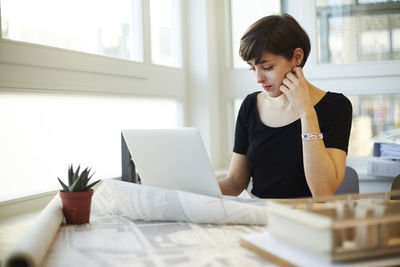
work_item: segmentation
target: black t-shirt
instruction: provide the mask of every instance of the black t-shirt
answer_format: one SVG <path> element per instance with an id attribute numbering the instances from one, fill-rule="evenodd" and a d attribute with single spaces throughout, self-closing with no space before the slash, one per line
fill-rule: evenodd
<path id="1" fill-rule="evenodd" d="M 244 100 L 240 108 L 236 124 L 235 140 L 233 152 L 247 155 L 251 176 L 253 179 L 253 188 L 251 192 L 256 196 L 263 198 L 284 198 L 303 197 L 312 196 L 306 181 L 303 163 L 301 132 L 301 123 L 300 119 L 281 127 L 270 127 L 265 125 L 260 119 L 257 110 L 257 94 L 261 92 L 256 92 L 247 96 Z M 343 94 L 327 92 L 323 98 L 314 106 L 318 118 L 320 129 L 323 134 L 325 146 L 328 148 L 337 148 L 347 152 L 351 126 L 352 116 L 352 107 L 351 103 Z"/>

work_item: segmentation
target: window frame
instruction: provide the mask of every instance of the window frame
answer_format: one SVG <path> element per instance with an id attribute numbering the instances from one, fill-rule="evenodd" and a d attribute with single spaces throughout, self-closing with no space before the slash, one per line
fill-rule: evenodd
<path id="1" fill-rule="evenodd" d="M 0 36 L 0 93 L 16 93 L 53 94 L 122 97 L 126 96 L 176 99 L 179 111 L 178 118 L 180 126 L 186 123 L 187 117 L 185 110 L 187 109 L 187 74 L 185 56 L 185 39 L 186 31 L 184 21 L 185 21 L 186 1 L 180 1 L 181 28 L 182 64 L 180 68 L 156 65 L 151 63 L 150 26 L 150 19 L 149 0 L 142 0 L 142 5 L 143 62 L 138 62 L 49 46 L 5 39 Z"/>
<path id="2" fill-rule="evenodd" d="M 312 49 L 304 69 L 304 72 L 308 80 L 325 91 L 334 91 L 349 95 L 374 94 L 399 93 L 400 75 L 400 61 L 398 60 L 367 62 L 363 62 L 340 64 L 332 64 L 326 63 L 322 64 L 318 62 L 317 29 L 316 0 L 308 0 L 304 1 L 292 0 L 282 0 L 281 5 L 282 11 L 290 14 L 299 21 L 310 37 Z M 221 84 L 224 85 L 221 91 L 223 98 L 228 104 L 222 119 L 229 122 L 226 132 L 228 137 L 225 142 L 224 149 L 224 153 L 230 155 L 233 142 L 233 129 L 236 117 L 232 121 L 233 113 L 233 104 L 236 99 L 242 99 L 248 94 L 257 90 L 261 90 L 251 73 L 244 69 L 234 69 L 231 57 L 232 51 L 230 28 L 230 0 L 223 0 L 224 36 L 224 42 L 225 52 L 221 53 L 223 66 L 221 70 Z M 230 158 L 226 156 L 226 161 L 229 162 Z"/>
<path id="3" fill-rule="evenodd" d="M 173 25 L 181 24 L 171 32 L 172 38 L 170 43 L 173 47 L 174 43 L 176 47 L 171 48 L 172 57 L 176 57 L 172 61 L 172 66 L 167 66 L 170 68 L 174 68 L 179 69 L 183 68 L 183 41 L 182 43 L 183 36 L 183 32 L 184 26 L 182 22 L 183 14 L 182 10 L 185 5 L 182 4 L 183 0 L 172 0 L 173 5 L 178 5 L 175 11 L 181 14 L 180 22 L 178 17 L 173 17 Z M 166 66 L 162 61 L 164 60 L 159 61 L 153 57 L 153 53 L 151 53 L 151 61 L 153 65 Z M 180 43 L 176 42 L 177 39 L 181 39 Z M 153 49 L 152 45 L 149 50 Z M 146 0 L 149 1 L 149 6 L 151 0 Z M 149 8 L 149 14 L 151 12 Z M 152 38 L 151 34 L 149 38 Z M 151 22 L 149 24 L 151 27 Z"/>
<path id="4" fill-rule="evenodd" d="M 297 20 L 299 20 L 306 31 L 309 35 L 312 49 L 304 69 L 306 76 L 311 82 L 325 90 L 337 91 L 346 94 L 352 94 L 397 93 L 400 89 L 398 85 L 400 82 L 400 60 L 377 61 L 348 63 L 341 64 L 319 63 L 318 61 L 317 26 L 316 0 L 309 0 L 302 3 L 292 0 L 288 0 L 288 12 L 292 14 Z"/>
<path id="5" fill-rule="evenodd" d="M 0 90 L 23 90 L 33 90 L 51 92 L 72 92 L 124 94 L 143 96 L 172 97 L 182 101 L 185 96 L 185 63 L 183 59 L 181 68 L 156 65 L 151 63 L 150 34 L 150 19 L 149 0 L 141 0 L 142 2 L 143 62 L 138 62 L 54 47 L 6 39 L 0 38 Z M 182 37 L 181 41 L 182 47 L 185 33 L 183 29 L 184 13 L 184 1 L 181 1 L 181 21 Z M 14 75 L 17 67 L 20 75 Z"/>
<path id="6" fill-rule="evenodd" d="M 363 4 L 358 3 L 358 0 L 354 0 L 353 4 L 344 6 L 338 8 L 329 6 L 327 7 L 316 8 L 316 20 L 318 20 L 318 16 L 322 16 L 325 18 L 319 21 L 325 20 L 326 21 L 331 17 L 336 17 L 360 15 L 368 14 L 369 15 L 376 15 L 397 14 L 396 9 L 400 8 L 400 2 L 373 3 Z M 323 30 L 324 31 L 328 32 L 328 23 L 320 23 L 324 26 L 319 29 L 320 36 L 324 39 L 322 46 L 327 50 L 320 56 L 324 58 L 329 58 L 329 38 L 328 34 L 323 34 Z M 391 42 L 389 44 L 391 53 L 393 51 Z M 330 63 L 325 63 L 325 62 L 321 64 L 332 64 Z M 391 32 L 389 32 L 391 40 Z M 329 59 L 325 59 L 326 61 Z M 320 46 L 317 47 L 320 48 Z"/>

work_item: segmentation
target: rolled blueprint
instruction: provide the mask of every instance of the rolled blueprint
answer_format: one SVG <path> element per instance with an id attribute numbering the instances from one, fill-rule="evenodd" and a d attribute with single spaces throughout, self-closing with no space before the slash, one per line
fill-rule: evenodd
<path id="1" fill-rule="evenodd" d="M 63 220 L 64 216 L 63 216 L 61 200 L 58 193 L 47 206 L 42 211 L 34 221 L 28 232 L 24 234 L 11 251 L 5 256 L 4 266 L 7 267 L 27 266 L 32 267 L 40 266 Z"/>

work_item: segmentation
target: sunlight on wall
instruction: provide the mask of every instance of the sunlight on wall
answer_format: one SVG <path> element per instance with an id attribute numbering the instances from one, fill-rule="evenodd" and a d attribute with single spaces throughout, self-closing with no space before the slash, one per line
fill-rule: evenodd
<path id="1" fill-rule="evenodd" d="M 68 165 L 73 162 L 74 165 L 91 166 L 96 173 L 93 178 L 95 180 L 105 178 L 120 177 L 121 173 L 120 138 L 121 129 L 134 128 L 171 128 L 178 127 L 180 123 L 178 118 L 179 104 L 173 99 L 134 98 L 130 97 L 80 96 L 13 94 L 0 94 L 0 123 L 1 127 L 0 136 L 0 201 L 31 194 L 43 192 L 59 188 L 57 176 L 66 181 Z"/>

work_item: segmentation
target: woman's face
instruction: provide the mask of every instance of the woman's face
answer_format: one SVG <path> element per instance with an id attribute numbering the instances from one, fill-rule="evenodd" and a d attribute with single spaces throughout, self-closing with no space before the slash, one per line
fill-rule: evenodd
<path id="1" fill-rule="evenodd" d="M 272 97 L 278 97 L 283 93 L 278 89 L 282 84 L 282 82 L 288 72 L 291 72 L 295 66 L 295 60 L 289 60 L 284 57 L 280 55 L 276 55 L 266 52 L 265 52 L 262 57 L 259 63 L 255 66 L 255 59 L 248 61 L 250 68 L 253 72 L 256 80 L 267 93 Z"/>

